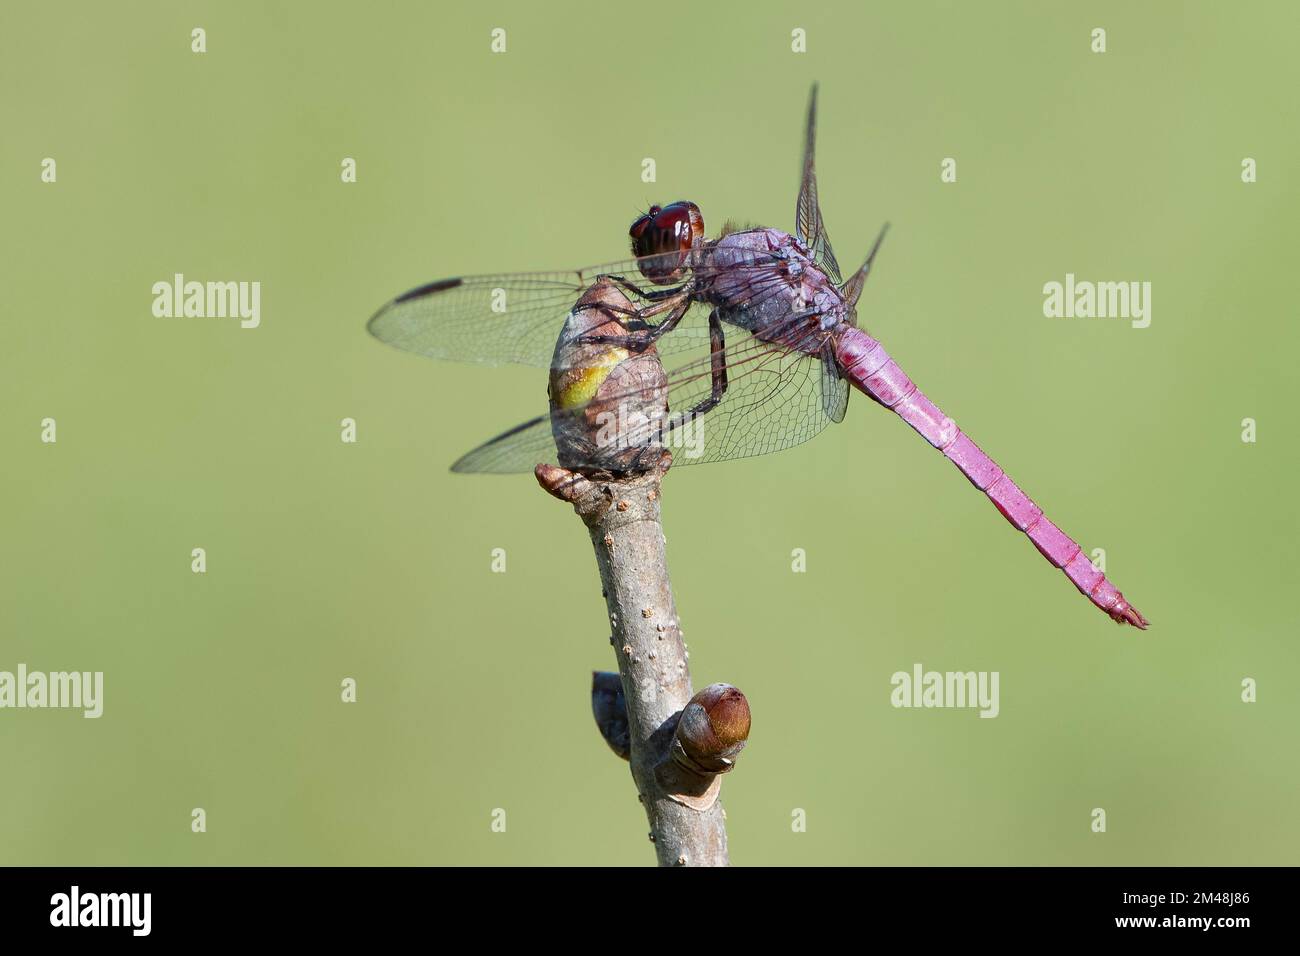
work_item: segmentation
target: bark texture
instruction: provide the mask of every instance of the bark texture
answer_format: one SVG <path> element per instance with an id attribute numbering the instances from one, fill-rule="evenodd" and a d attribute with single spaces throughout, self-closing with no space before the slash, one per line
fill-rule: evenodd
<path id="1" fill-rule="evenodd" d="M 589 530 L 599 569 L 625 701 L 631 769 L 660 866 L 720 866 L 729 864 L 724 813 L 719 799 L 720 777 L 673 760 L 674 736 L 682 711 L 693 698 L 689 670 L 668 573 L 660 512 L 660 483 L 663 472 L 613 480 L 588 479 L 556 466 L 542 465 L 537 468 L 537 479 L 550 494 L 572 503 Z"/>

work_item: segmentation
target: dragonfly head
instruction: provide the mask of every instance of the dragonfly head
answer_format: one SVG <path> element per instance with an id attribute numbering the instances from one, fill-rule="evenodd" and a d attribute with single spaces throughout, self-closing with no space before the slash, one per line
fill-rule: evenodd
<path id="1" fill-rule="evenodd" d="M 679 280 L 684 274 L 686 256 L 696 241 L 704 238 L 704 221 L 698 206 L 690 201 L 678 201 L 663 207 L 653 205 L 633 223 L 629 231 L 633 254 L 640 260 L 639 269 L 648 281 L 661 285 L 667 285 Z"/>

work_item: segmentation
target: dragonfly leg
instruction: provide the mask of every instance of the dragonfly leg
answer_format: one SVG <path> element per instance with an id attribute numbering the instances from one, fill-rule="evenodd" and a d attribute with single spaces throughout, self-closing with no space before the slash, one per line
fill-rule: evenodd
<path id="1" fill-rule="evenodd" d="M 710 340 L 710 355 L 712 386 L 710 396 L 697 403 L 687 411 L 677 413 L 670 418 L 664 430 L 665 434 L 694 418 L 705 414 L 714 408 L 722 401 L 728 386 L 724 331 L 717 309 L 711 312 L 709 320 Z"/>
<path id="2" fill-rule="evenodd" d="M 629 291 L 642 298 L 649 301 L 661 301 L 672 297 L 684 291 L 686 287 L 684 284 L 675 288 L 656 290 L 644 290 L 622 276 L 614 275 L 600 277 L 609 280 L 624 290 Z"/>
<path id="3" fill-rule="evenodd" d="M 710 353 L 712 386 L 710 396 L 695 405 L 688 414 L 701 415 L 711 410 L 720 403 L 728 387 L 724 330 L 716 309 L 711 312 L 709 321 L 710 339 Z"/>
<path id="4" fill-rule="evenodd" d="M 664 312 L 669 312 L 668 316 L 657 324 L 646 323 L 633 331 L 637 333 L 625 336 L 615 335 L 599 335 L 583 336 L 578 340 L 583 344 L 599 344 L 630 349 L 636 351 L 642 351 L 676 326 L 688 311 L 692 301 L 689 296 L 682 296 L 676 301 L 665 301 L 649 308 L 639 311 L 633 310 L 632 314 L 641 320 Z M 608 307 L 602 307 L 608 310 L 622 312 Z"/>
<path id="5" fill-rule="evenodd" d="M 640 317 L 649 310 L 621 306 L 613 303 L 595 302 L 579 303 L 573 311 L 581 311 L 596 310 L 623 316 Z"/>
<path id="6" fill-rule="evenodd" d="M 654 328 L 654 324 L 643 320 L 670 310 L 679 304 L 678 300 L 659 302 L 653 305 L 639 308 L 631 306 L 623 306 L 612 303 L 596 302 L 580 303 L 575 307 L 575 311 L 586 311 L 592 309 L 627 317 L 622 323 L 625 327 L 639 331 Z"/>

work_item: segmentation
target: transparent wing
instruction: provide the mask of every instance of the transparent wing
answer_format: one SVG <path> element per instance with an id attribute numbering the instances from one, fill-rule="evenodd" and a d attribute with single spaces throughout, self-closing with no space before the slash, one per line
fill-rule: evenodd
<path id="1" fill-rule="evenodd" d="M 823 409 L 830 421 L 837 423 L 842 421 L 846 412 L 850 390 L 848 382 L 841 373 L 839 366 L 835 359 L 832 343 L 828 340 L 822 343 L 820 362 L 822 379 L 821 386 Z"/>
<path id="2" fill-rule="evenodd" d="M 745 333 L 729 336 L 726 347 L 726 386 L 716 407 L 697 415 L 690 412 L 715 394 L 716 385 L 708 357 L 679 366 L 669 373 L 669 401 L 673 425 L 662 440 L 673 453 L 674 465 L 714 462 L 768 454 L 798 445 L 814 437 L 834 419 L 827 410 L 842 407 L 840 398 L 828 398 L 824 390 L 832 380 L 823 374 L 821 357 L 829 337 L 819 329 L 766 330 L 762 339 Z"/>
<path id="3" fill-rule="evenodd" d="M 519 364 L 549 368 L 557 338 L 569 310 L 600 276 L 621 276 L 631 284 L 626 291 L 639 310 L 655 303 L 635 290 L 653 295 L 657 290 L 642 277 L 640 267 L 649 257 L 606 263 L 570 271 L 486 275 L 445 279 L 421 286 L 391 300 L 370 319 L 367 327 L 372 336 L 397 348 L 430 357 L 486 365 Z M 658 342 L 660 352 L 671 354 L 708 344 L 707 310 L 694 309 L 680 325 Z M 764 272 L 776 257 L 756 257 L 750 262 L 697 267 L 690 271 L 704 280 L 724 269 L 727 273 Z"/>
<path id="4" fill-rule="evenodd" d="M 805 147 L 801 185 L 796 212 L 796 232 L 811 253 L 814 260 L 837 287 L 842 284 L 838 264 L 828 239 L 819 206 L 815 168 L 815 147 L 817 87 L 814 83 L 811 93 L 807 114 Z"/>
<path id="5" fill-rule="evenodd" d="M 707 354 L 686 359 L 668 372 L 669 415 L 659 428 L 638 435 L 648 444 L 661 444 L 672 451 L 674 466 L 749 457 L 783 450 L 813 438 L 830 422 L 842 419 L 849 386 L 836 372 L 826 373 L 824 361 L 834 363 L 827 334 L 816 330 L 772 330 L 762 339 L 730 328 L 725 353 L 726 386 L 717 405 L 697 415 L 691 412 L 714 396 L 718 389 L 715 364 Z M 539 416 L 489 441 L 456 461 L 453 471 L 498 473 L 530 471 L 541 462 L 555 463 L 557 452 L 549 416 Z M 593 457 L 586 467 L 606 467 L 600 457 Z M 640 395 L 625 396 L 629 405 L 638 406 Z M 619 404 L 618 396 L 604 396 L 601 401 Z"/>
<path id="6" fill-rule="evenodd" d="M 554 439 L 549 415 L 543 415 L 525 422 L 487 442 L 458 459 L 451 467 L 452 472 L 483 473 L 511 473 L 532 470 L 537 464 L 558 462 L 558 450 Z"/>

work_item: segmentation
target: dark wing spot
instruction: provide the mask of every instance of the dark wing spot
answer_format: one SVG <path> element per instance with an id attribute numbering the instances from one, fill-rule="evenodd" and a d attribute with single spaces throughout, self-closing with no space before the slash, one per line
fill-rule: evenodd
<path id="1" fill-rule="evenodd" d="M 394 300 L 394 304 L 402 303 L 448 289 L 460 286 L 463 281 L 460 277 L 435 281 L 413 289 L 403 294 Z"/>

